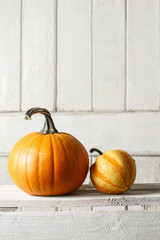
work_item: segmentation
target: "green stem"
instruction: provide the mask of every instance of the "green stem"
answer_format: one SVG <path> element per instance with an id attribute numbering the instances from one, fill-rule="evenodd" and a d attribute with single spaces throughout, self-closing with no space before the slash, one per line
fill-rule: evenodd
<path id="1" fill-rule="evenodd" d="M 102 151 L 98 150 L 100 149 L 93 148 L 91 149 L 90 150 L 91 153 L 96 152 L 100 154 L 98 155 L 102 155 L 103 154 Z"/>
<path id="2" fill-rule="evenodd" d="M 38 113 L 43 114 L 45 117 L 45 121 L 43 129 L 42 128 L 41 133 L 46 134 L 51 134 L 58 133 L 58 131 L 55 127 L 50 113 L 47 109 L 41 108 L 35 107 L 37 108 L 32 108 L 27 111 L 25 115 L 25 119 L 28 120 L 30 120 L 32 115 Z"/>

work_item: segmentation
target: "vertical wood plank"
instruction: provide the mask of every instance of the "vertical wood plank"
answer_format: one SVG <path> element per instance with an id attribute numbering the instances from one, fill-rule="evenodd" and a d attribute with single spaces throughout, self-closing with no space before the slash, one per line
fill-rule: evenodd
<path id="1" fill-rule="evenodd" d="M 55 108 L 55 60 L 55 20 L 55 0 L 28 0 L 23 2 L 23 12 L 22 19 L 23 17 L 22 46 L 22 110 L 25 110 L 31 107 L 36 106 L 46 107 L 47 109 L 52 110 Z"/>
<path id="2" fill-rule="evenodd" d="M 151 1 L 143 0 L 129 0 L 127 6 L 128 4 L 127 19 L 128 19 L 127 24 L 127 75 L 127 106 L 128 110 L 158 110 L 159 106 L 159 81 L 160 77 L 159 70 L 159 0 L 149 0 Z"/>
<path id="3" fill-rule="evenodd" d="M 4 156 L 0 155 L 0 185 L 9 184 L 13 184 L 13 183 L 9 175 L 8 170 L 8 158 L 7 154 L 5 155 L 4 153 Z"/>
<path id="4" fill-rule="evenodd" d="M 133 155 L 133 157 L 136 161 L 136 165 L 137 171 L 136 176 L 135 183 L 160 183 L 160 157 L 158 156 L 138 156 L 134 157 Z"/>
<path id="5" fill-rule="evenodd" d="M 91 183 L 90 176 L 90 167 L 92 164 L 92 157 L 89 157 L 89 167 L 87 175 L 85 180 L 83 184 L 90 184 Z"/>
<path id="6" fill-rule="evenodd" d="M 20 86 L 19 88 L 20 82 L 20 0 L 1 0 L 0 3 L 0 111 L 19 111 L 20 91 Z"/>
<path id="7" fill-rule="evenodd" d="M 124 110 L 124 104 L 125 72 L 125 0 L 117 0 L 113 1 L 107 0 L 94 0 L 93 3 L 93 106 L 94 110 Z"/>
<path id="8" fill-rule="evenodd" d="M 90 110 L 91 108 L 91 0 L 68 0 L 70 1 L 59 0 L 58 3 L 58 69 L 57 71 L 58 81 L 57 85 L 58 89 L 57 102 L 57 106 L 58 110 L 63 111 Z"/>

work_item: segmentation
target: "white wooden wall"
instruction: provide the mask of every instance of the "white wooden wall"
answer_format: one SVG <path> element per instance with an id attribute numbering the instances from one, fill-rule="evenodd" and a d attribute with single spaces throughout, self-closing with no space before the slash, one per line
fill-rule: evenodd
<path id="1" fill-rule="evenodd" d="M 160 5 L 160 0 L 0 0 L 0 184 L 6 184 L 11 183 L 7 171 L 7 160 L 9 152 L 15 143 L 26 134 L 33 131 L 38 131 L 42 128 L 44 119 L 42 116 L 34 116 L 31 121 L 23 121 L 24 112 L 31 107 L 39 106 L 49 109 L 52 113 L 53 119 L 58 130 L 71 133 L 83 143 L 89 152 L 90 148 L 96 147 L 102 150 L 122 148 L 127 151 L 135 157 L 137 165 L 137 177 L 136 182 L 160 182 L 160 103 L 159 99 L 160 85 L 159 61 L 160 29 L 159 19 Z M 95 156 L 89 158 L 91 163 L 95 160 Z"/>

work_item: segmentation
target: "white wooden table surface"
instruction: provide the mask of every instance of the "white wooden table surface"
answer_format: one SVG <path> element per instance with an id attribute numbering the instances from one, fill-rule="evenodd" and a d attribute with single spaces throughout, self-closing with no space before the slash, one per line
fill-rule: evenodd
<path id="1" fill-rule="evenodd" d="M 132 188 L 125 193 L 117 195 L 107 195 L 99 192 L 91 185 L 84 185 L 78 190 L 68 195 L 63 196 L 43 197 L 31 196 L 18 189 L 15 185 L 4 185 L 0 186 L 0 239 L 17 239 L 15 240 L 24 239 L 48 239 L 70 239 L 68 240 L 75 239 L 128 239 L 160 239 L 160 184 L 135 184 Z M 114 207 L 112 211 L 109 211 L 110 206 Z M 132 208 L 130 210 L 129 206 L 137 206 Z M 141 207 L 145 205 L 146 207 Z"/>

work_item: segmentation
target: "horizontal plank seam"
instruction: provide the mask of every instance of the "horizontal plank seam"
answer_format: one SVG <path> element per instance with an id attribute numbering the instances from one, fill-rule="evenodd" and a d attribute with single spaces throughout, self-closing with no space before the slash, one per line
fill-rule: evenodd
<path id="1" fill-rule="evenodd" d="M 105 114 L 124 113 L 128 114 L 126 113 L 155 113 L 155 112 L 159 113 L 160 111 L 160 110 L 147 109 L 143 110 L 144 109 L 140 109 L 136 110 L 126 110 L 128 111 L 122 110 L 123 111 L 116 110 L 118 111 L 114 110 L 98 111 L 99 110 L 94 111 L 90 110 L 86 111 L 78 111 L 80 110 L 74 111 L 59 111 L 61 110 L 56 111 L 56 115 L 57 113 L 66 114 Z M 4 114 L 15 113 L 21 113 L 21 114 L 25 113 L 25 111 L 21 111 L 7 110 L 2 110 L 4 111 L 0 111 L 0 114 L 6 113 Z M 50 113 L 55 113 L 55 111 L 50 111 Z"/>

